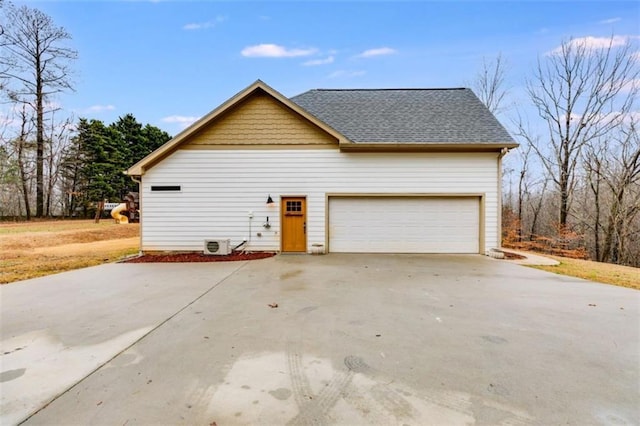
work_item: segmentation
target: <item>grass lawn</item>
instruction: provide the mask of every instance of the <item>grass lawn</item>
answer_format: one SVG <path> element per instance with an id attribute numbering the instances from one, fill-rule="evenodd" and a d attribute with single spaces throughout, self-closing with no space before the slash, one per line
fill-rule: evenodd
<path id="1" fill-rule="evenodd" d="M 116 261 L 128 255 L 137 253 L 139 249 L 139 224 L 119 225 L 108 219 L 103 219 L 97 224 L 92 220 L 65 220 L 10 223 L 0 223 L 0 284 Z M 640 290 L 640 269 L 631 267 L 547 255 L 561 263 L 556 266 L 532 266 L 546 271 Z"/>
<path id="2" fill-rule="evenodd" d="M 609 284 L 636 289 L 640 290 L 640 268 L 636 268 L 612 264 L 553 256 L 543 255 L 561 262 L 556 266 L 533 266 L 531 267 L 563 275 L 566 275 Z"/>
<path id="3" fill-rule="evenodd" d="M 53 221 L 43 221 L 0 224 L 0 284 L 4 284 L 17 281 L 119 260 L 125 256 L 137 253 L 139 245 L 139 224 L 119 225 L 106 218 L 96 225 L 93 220 Z"/>

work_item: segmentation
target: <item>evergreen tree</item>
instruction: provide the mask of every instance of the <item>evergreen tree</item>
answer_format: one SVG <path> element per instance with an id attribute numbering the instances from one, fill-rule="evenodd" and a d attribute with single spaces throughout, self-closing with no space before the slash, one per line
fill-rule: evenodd
<path id="1" fill-rule="evenodd" d="M 157 127 L 147 124 L 143 129 L 143 133 L 145 137 L 145 149 L 137 153 L 134 157 L 135 161 L 130 165 L 132 165 L 139 161 L 146 156 L 167 142 L 172 138 L 168 133 L 162 130 Z"/>
<path id="2" fill-rule="evenodd" d="M 77 133 L 66 150 L 62 164 L 62 176 L 64 183 L 64 189 L 68 195 L 67 210 L 70 215 L 83 205 L 84 215 L 90 214 L 96 202 L 106 199 L 112 202 L 118 202 L 130 191 L 138 191 L 137 184 L 123 173 L 128 168 L 160 146 L 171 139 L 170 135 L 158 128 L 148 124 L 144 126 L 136 120 L 132 114 L 127 114 L 108 126 L 98 120 L 80 119 L 77 128 Z"/>
<path id="3" fill-rule="evenodd" d="M 123 171 L 127 169 L 134 164 L 171 139 L 170 135 L 158 128 L 148 124 L 145 126 L 138 122 L 132 114 L 126 114 L 118 119 L 115 123 L 109 125 L 118 135 L 122 144 L 122 152 L 124 159 L 121 165 Z M 127 192 L 132 191 L 137 192 L 138 190 L 136 183 L 129 179 L 127 183 L 121 189 L 121 196 L 124 196 Z"/>
<path id="4" fill-rule="evenodd" d="M 78 135 L 83 138 L 82 144 L 89 160 L 82 171 L 87 183 L 86 196 L 91 200 L 99 201 L 105 199 L 119 201 L 121 196 L 121 191 L 126 184 L 127 177 L 122 173 L 126 160 L 128 152 L 119 133 L 111 126 L 105 126 L 103 122 L 96 120 L 89 120 L 86 131 Z"/>

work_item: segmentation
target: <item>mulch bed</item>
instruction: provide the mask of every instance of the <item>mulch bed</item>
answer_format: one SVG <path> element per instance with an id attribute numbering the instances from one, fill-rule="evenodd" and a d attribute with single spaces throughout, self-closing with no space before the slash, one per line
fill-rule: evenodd
<path id="1" fill-rule="evenodd" d="M 177 263 L 182 262 L 186 263 L 199 262 L 214 262 L 241 261 L 263 259 L 274 256 L 277 253 L 269 252 L 235 252 L 229 255 L 217 256 L 219 255 L 207 255 L 197 252 L 192 252 L 188 253 L 178 253 L 156 254 L 151 254 L 124 260 L 123 263 Z"/>

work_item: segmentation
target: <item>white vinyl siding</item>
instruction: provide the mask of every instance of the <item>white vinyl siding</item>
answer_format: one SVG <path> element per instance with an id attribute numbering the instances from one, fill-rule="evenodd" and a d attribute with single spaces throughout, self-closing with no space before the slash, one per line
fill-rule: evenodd
<path id="1" fill-rule="evenodd" d="M 329 194 L 484 194 L 484 215 L 485 249 L 498 246 L 497 224 L 498 188 L 497 153 L 347 153 L 324 149 L 256 150 L 177 150 L 142 176 L 142 249 L 147 251 L 164 250 L 200 251 L 203 247 L 203 240 L 210 238 L 230 238 L 233 245 L 250 238 L 249 248 L 253 250 L 280 250 L 280 196 L 307 196 L 307 246 L 317 243 L 326 244 L 326 201 Z M 168 182 L 181 186 L 181 192 L 150 192 L 151 185 L 164 185 Z M 274 199 L 275 204 L 265 204 L 269 194 Z M 271 228 L 263 228 L 268 216 Z M 253 218 L 249 219 L 249 211 L 253 212 Z"/>
<path id="2" fill-rule="evenodd" d="M 480 197 L 331 197 L 329 203 L 329 252 L 377 253 L 478 253 L 480 236 L 479 220 L 480 216 Z"/>

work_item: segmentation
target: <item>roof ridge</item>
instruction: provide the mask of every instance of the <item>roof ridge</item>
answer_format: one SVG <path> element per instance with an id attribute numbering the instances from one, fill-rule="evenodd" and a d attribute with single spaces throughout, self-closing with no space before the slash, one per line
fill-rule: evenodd
<path id="1" fill-rule="evenodd" d="M 367 88 L 345 89 L 327 89 L 323 88 L 311 89 L 307 91 L 434 91 L 457 90 L 469 90 L 468 88 L 462 87 L 453 87 L 451 88 Z"/>

